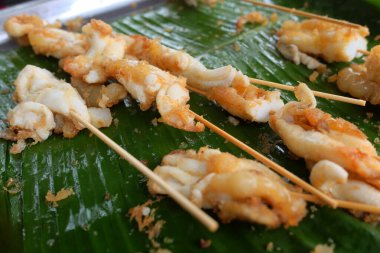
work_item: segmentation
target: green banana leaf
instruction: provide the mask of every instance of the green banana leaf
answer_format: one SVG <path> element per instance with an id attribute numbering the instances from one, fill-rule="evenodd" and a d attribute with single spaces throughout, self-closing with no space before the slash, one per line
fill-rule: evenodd
<path id="1" fill-rule="evenodd" d="M 19 155 L 9 155 L 10 142 L 0 140 L 0 186 L 4 186 L 10 177 L 20 183 L 21 191 L 14 195 L 0 189 L 0 252 L 148 252 L 153 248 L 146 234 L 138 231 L 136 222 L 129 219 L 128 209 L 153 198 L 147 191 L 146 178 L 85 129 L 73 139 L 65 139 L 59 135 L 53 135 L 47 141 L 29 147 Z M 285 19 L 300 19 L 294 15 L 278 12 L 279 18 L 275 24 L 267 26 L 248 25 L 241 34 L 235 35 L 235 22 L 238 16 L 253 10 L 259 10 L 269 15 L 273 10 L 256 7 L 249 3 L 225 0 L 223 4 L 218 4 L 213 8 L 202 6 L 198 8 L 187 7 L 181 2 L 168 2 L 112 22 L 115 31 L 128 34 L 142 34 L 153 38 L 160 37 L 162 43 L 173 48 L 185 50 L 198 58 L 210 68 L 231 64 L 250 76 L 293 85 L 298 81 L 307 82 L 311 71 L 302 66 L 297 66 L 281 57 L 275 48 L 275 40 L 273 33 Z M 235 221 L 221 226 L 217 233 L 211 233 L 169 198 L 165 198 L 153 205 L 157 210 L 157 218 L 166 221 L 157 240 L 161 246 L 174 252 L 266 252 L 268 243 L 273 242 L 273 252 L 309 252 L 318 244 L 335 245 L 335 252 L 380 252 L 380 227 L 362 222 L 343 210 L 336 210 L 326 207 L 309 208 L 309 214 L 297 227 L 270 229 L 258 225 Z M 198 148 L 207 145 L 241 156 L 249 156 L 208 129 L 202 133 L 188 133 L 163 124 L 152 126 L 152 119 L 160 116 L 156 110 L 140 111 L 136 102 L 129 98 L 112 109 L 112 115 L 120 122 L 102 131 L 139 159 L 146 161 L 150 168 L 157 166 L 165 154 L 180 148 Z M 308 180 L 308 172 L 302 159 L 295 159 L 267 124 L 250 123 L 241 121 L 237 127 L 227 121 L 228 114 L 218 106 L 197 94 L 191 94 L 190 108 L 246 143 L 303 178 Z M 289 0 L 277 0 L 273 3 L 306 10 L 367 25 L 371 29 L 370 46 L 375 45 L 374 37 L 380 33 L 378 1 L 336 0 L 305 1 Z M 5 120 L 8 110 L 14 106 L 12 99 L 12 83 L 21 69 L 28 63 L 52 70 L 60 78 L 69 78 L 58 67 L 57 60 L 36 55 L 27 47 L 0 53 L 0 117 Z M 358 125 L 368 136 L 372 143 L 379 137 L 380 116 L 378 107 L 369 105 L 362 107 L 322 99 L 318 99 L 318 106 L 335 117 L 341 117 Z M 72 187 L 76 194 L 58 203 L 58 208 L 46 203 L 45 196 L 48 191 L 56 192 L 64 187 Z M 338 94 L 343 94 L 323 76 L 309 86 L 313 89 Z M 346 65 L 342 63 L 328 65 L 334 74 Z M 294 100 L 294 94 L 283 91 L 282 98 L 286 101 Z M 211 240 L 211 245 L 204 249 L 200 248 L 200 239 Z M 378 142 L 375 146 L 379 152 L 380 146 Z M 1 121 L 1 128 L 5 128 L 5 123 Z"/>

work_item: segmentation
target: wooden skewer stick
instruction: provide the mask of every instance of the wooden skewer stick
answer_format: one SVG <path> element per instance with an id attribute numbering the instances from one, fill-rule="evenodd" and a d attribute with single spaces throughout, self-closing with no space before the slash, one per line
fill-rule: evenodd
<path id="1" fill-rule="evenodd" d="M 366 105 L 366 101 L 364 100 L 358 99 L 332 94 L 316 91 L 312 91 L 315 96 L 338 101 L 357 105 L 361 106 L 365 106 Z M 267 86 L 285 90 L 292 91 L 294 92 L 296 87 L 282 84 L 268 81 L 266 81 L 254 78 L 249 78 L 250 82 L 261 85 Z"/>
<path id="2" fill-rule="evenodd" d="M 272 4 L 265 3 L 252 0 L 244 0 L 244 1 L 252 3 L 256 5 L 270 8 L 275 9 L 282 11 L 291 13 L 296 15 L 305 17 L 309 18 L 313 18 L 317 19 L 336 24 L 341 25 L 347 26 L 353 28 L 360 28 L 363 26 L 356 24 L 347 21 L 330 18 L 326 16 L 323 16 L 303 11 L 292 8 L 288 8 L 283 6 Z"/>
<path id="3" fill-rule="evenodd" d="M 347 209 L 360 211 L 379 214 L 380 212 L 380 207 L 375 206 L 366 204 L 348 201 L 340 200 L 336 200 L 339 208 L 343 208 Z M 317 204 L 321 204 L 321 201 L 315 196 L 308 194 L 293 192 L 290 193 L 294 196 L 296 196 L 302 198 L 308 202 L 312 202 Z"/>
<path id="4" fill-rule="evenodd" d="M 336 208 L 338 204 L 337 205 L 337 201 L 327 195 L 314 187 L 300 178 L 266 157 L 234 137 L 218 127 L 205 119 L 201 116 L 190 110 L 195 116 L 196 120 L 202 123 L 207 127 L 216 133 L 232 143 L 252 156 L 281 175 L 287 178 L 293 182 L 307 191 L 315 195 L 330 205 L 331 207 Z"/>
<path id="5" fill-rule="evenodd" d="M 207 93 L 205 91 L 195 88 L 191 86 L 187 85 L 186 88 L 191 91 L 194 92 L 195 92 L 206 97 L 207 97 Z"/>
<path id="6" fill-rule="evenodd" d="M 214 232 L 218 229 L 219 225 L 216 221 L 207 214 L 184 196 L 174 189 L 156 174 L 147 167 L 141 162 L 104 134 L 95 127 L 90 123 L 84 120 L 78 115 L 72 112 L 71 114 L 76 120 L 82 124 L 117 153 L 126 160 L 133 166 L 147 177 L 152 180 L 168 193 L 168 195 L 172 198 L 182 207 L 212 232 Z"/>
<path id="7" fill-rule="evenodd" d="M 348 97 L 331 94 L 317 91 L 312 91 L 314 95 L 320 97 L 332 100 L 349 103 L 357 105 L 363 106 L 367 105 L 365 100 L 350 98 Z M 292 91 L 294 92 L 296 87 L 273 82 L 267 81 L 262 80 L 253 78 L 249 78 L 250 82 L 261 85 L 265 86 L 272 87 L 284 90 Z M 206 92 L 188 85 L 187 84 L 187 89 L 194 92 L 198 93 L 207 97 L 207 93 Z"/>
<path id="8" fill-rule="evenodd" d="M 356 51 L 365 55 L 369 55 L 370 53 L 370 52 L 366 50 L 359 49 Z"/>

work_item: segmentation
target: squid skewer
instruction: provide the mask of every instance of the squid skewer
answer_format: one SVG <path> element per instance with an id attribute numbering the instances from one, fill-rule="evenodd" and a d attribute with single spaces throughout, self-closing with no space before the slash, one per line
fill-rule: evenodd
<path id="1" fill-rule="evenodd" d="M 296 95 L 300 102 L 290 102 L 280 111 L 272 115 L 269 122 L 272 129 L 279 134 L 288 148 L 296 155 L 305 158 L 306 162 L 312 168 L 310 179 L 314 186 L 330 195 L 340 199 L 344 199 L 354 201 L 380 206 L 376 196 L 380 196 L 380 159 L 373 145 L 367 140 L 367 136 L 351 123 L 339 118 L 335 119 L 328 114 L 316 108 L 316 102 L 314 97 L 310 90 L 305 85 L 301 85 L 297 91 Z"/>
<path id="2" fill-rule="evenodd" d="M 219 226 L 217 222 L 202 210 L 199 208 L 186 198 L 169 184 L 166 182 L 159 176 L 153 172 L 140 161 L 136 158 L 130 154 L 124 149 L 100 131 L 89 122 L 83 119 L 77 114 L 72 111 L 71 115 L 88 129 L 123 158 L 129 162 L 133 166 L 143 174 L 151 181 L 155 183 L 160 187 L 166 191 L 168 195 L 172 198 L 183 208 L 201 223 L 211 232 L 215 232 Z"/>

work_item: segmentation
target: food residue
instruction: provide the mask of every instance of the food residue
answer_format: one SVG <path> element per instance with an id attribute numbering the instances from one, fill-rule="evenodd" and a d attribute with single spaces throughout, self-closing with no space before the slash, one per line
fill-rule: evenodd
<path id="1" fill-rule="evenodd" d="M 329 77 L 328 77 L 327 81 L 329 82 L 327 83 L 335 83 L 337 81 L 338 77 L 338 76 L 339 75 L 335 74 L 333 75 Z"/>
<path id="2" fill-rule="evenodd" d="M 310 252 L 313 253 L 333 253 L 334 251 L 334 245 L 328 246 L 330 245 L 324 244 L 319 244 L 313 249 L 314 250 Z"/>
<path id="3" fill-rule="evenodd" d="M 240 52 L 241 49 L 239 44 L 236 42 L 233 43 L 233 48 L 236 52 Z"/>
<path id="4" fill-rule="evenodd" d="M 128 213 L 130 217 L 130 220 L 135 220 L 138 226 L 138 230 L 145 233 L 147 235 L 150 242 L 153 248 L 150 252 L 171 252 L 166 249 L 160 248 L 160 243 L 156 241 L 165 222 L 164 220 L 160 220 L 156 221 L 155 218 L 156 209 L 151 207 L 150 206 L 157 201 L 149 200 L 142 204 L 143 205 L 138 205 L 130 209 Z"/>
<path id="5" fill-rule="evenodd" d="M 84 24 L 84 19 L 81 17 L 77 17 L 72 19 L 71 19 L 66 22 L 65 21 L 65 25 L 67 29 L 67 30 L 75 32 L 80 32 L 82 27 Z"/>
<path id="6" fill-rule="evenodd" d="M 309 76 L 309 81 L 311 82 L 315 82 L 319 75 L 320 74 L 316 71 L 312 71 L 314 72 Z"/>
<path id="7" fill-rule="evenodd" d="M 240 121 L 237 119 L 231 116 L 228 116 L 228 120 L 231 124 L 235 126 L 239 125 Z"/>
<path id="8" fill-rule="evenodd" d="M 270 17 L 272 23 L 276 22 L 278 18 L 278 17 L 277 13 L 272 13 Z"/>
<path id="9" fill-rule="evenodd" d="M 274 243 L 273 242 L 269 242 L 266 246 L 266 251 L 271 251 L 269 252 L 273 251 L 274 247 Z"/>
<path id="10" fill-rule="evenodd" d="M 244 15 L 240 16 L 236 23 L 236 29 L 237 33 L 240 33 L 244 28 L 245 24 L 249 23 L 254 24 L 258 24 L 265 25 L 268 23 L 268 19 L 259 12 L 255 11 L 254 11 Z"/>
<path id="11" fill-rule="evenodd" d="M 9 178 L 6 183 L 3 187 L 3 191 L 4 190 L 10 194 L 16 194 L 20 192 L 21 191 L 21 187 L 20 183 L 16 180 L 12 179 L 14 178 Z"/>
<path id="12" fill-rule="evenodd" d="M 205 248 L 209 248 L 210 247 L 212 242 L 211 239 L 202 239 L 204 238 L 200 239 L 199 244 L 200 244 L 200 248 L 205 249 Z"/>
<path id="13" fill-rule="evenodd" d="M 75 194 L 71 187 L 67 189 L 63 188 L 59 191 L 58 191 L 56 195 L 55 195 L 49 190 L 46 195 L 45 198 L 46 201 L 52 203 L 53 207 L 57 207 L 58 205 L 57 201 L 58 202 L 65 199 L 74 194 Z"/>

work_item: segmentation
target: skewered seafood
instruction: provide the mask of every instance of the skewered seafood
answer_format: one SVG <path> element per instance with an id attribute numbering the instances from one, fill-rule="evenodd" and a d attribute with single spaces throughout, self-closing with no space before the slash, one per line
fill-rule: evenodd
<path id="1" fill-rule="evenodd" d="M 229 65 L 215 69 L 208 69 L 200 62 L 188 54 L 184 52 L 165 47 L 156 40 L 152 40 L 140 35 L 130 36 L 133 42 L 128 43 L 127 54 L 131 55 L 141 60 L 145 60 L 154 65 L 160 68 L 168 71 L 175 75 L 180 75 L 186 77 L 188 84 L 207 93 L 208 98 L 214 100 L 232 114 L 251 121 L 264 122 L 268 121 L 269 112 L 279 110 L 283 105 L 279 91 L 266 91 L 250 84 L 248 77 Z M 227 96 L 233 96 L 235 99 L 230 98 Z"/>
<path id="2" fill-rule="evenodd" d="M 259 12 L 255 11 L 254 11 L 244 15 L 240 16 L 236 23 L 236 29 L 237 33 L 240 33 L 243 29 L 246 23 L 256 23 L 260 24 L 265 25 L 268 23 L 268 19 Z"/>
<path id="3" fill-rule="evenodd" d="M 90 23 L 86 24 L 82 29 L 84 35 L 90 40 L 90 46 L 88 50 L 82 54 L 74 57 L 67 57 L 61 60 L 60 64 L 66 72 L 76 78 L 81 78 L 88 83 L 105 83 L 109 77 L 105 71 L 105 67 L 109 62 L 124 58 L 125 50 L 126 40 L 124 35 L 114 34 L 111 27 L 107 24 L 100 20 L 92 19 Z"/>
<path id="4" fill-rule="evenodd" d="M 324 192 L 329 194 L 338 199 L 362 203 L 376 206 L 380 206 L 380 191 L 374 187 L 370 185 L 355 178 L 350 177 L 349 173 L 343 168 L 337 164 L 327 160 L 321 160 L 313 166 L 311 171 L 310 178 L 311 183 L 317 188 Z"/>
<path id="5" fill-rule="evenodd" d="M 161 165 L 153 171 L 197 205 L 203 208 L 216 210 L 220 218 L 225 222 L 237 219 L 260 223 L 272 228 L 279 227 L 282 223 L 286 226 L 295 226 L 306 214 L 306 204 L 303 199 L 292 196 L 290 192 L 294 187 L 285 182 L 276 174 L 260 163 L 250 160 L 236 157 L 228 153 L 223 153 L 218 150 L 204 147 L 197 152 L 193 150 L 181 151 L 176 151 L 164 157 Z M 166 192 L 149 179 L 148 184 L 149 191 L 153 194 L 166 194 Z"/>
<path id="6" fill-rule="evenodd" d="M 3 132 L 0 133 L 0 137 L 8 140 L 17 141 L 17 143 L 12 145 L 10 152 L 14 154 L 22 152 L 26 145 L 25 140 L 30 138 L 34 140 L 34 144 L 43 141 L 47 139 L 56 125 L 55 125 L 53 113 L 44 105 L 39 103 L 31 102 L 22 102 L 14 108 L 9 111 L 7 117 L 10 127 Z"/>
<path id="7" fill-rule="evenodd" d="M 350 93 L 352 96 L 366 100 L 375 105 L 380 105 L 380 80 L 379 76 L 380 64 L 380 46 L 375 46 L 371 51 L 364 64 L 359 65 L 353 64 L 349 67 L 342 70 L 338 73 L 337 85 L 340 90 Z"/>
<path id="8" fill-rule="evenodd" d="M 357 50 L 366 50 L 367 46 L 367 40 L 364 38 L 369 35 L 368 27 L 352 28 L 335 24 L 328 22 L 315 19 L 308 19 L 300 22 L 297 22 L 289 20 L 284 22 L 281 28 L 278 32 L 279 42 L 288 45 L 292 44 L 296 45 L 301 52 L 319 57 L 328 62 L 347 62 L 351 61 L 356 57 L 361 55 Z"/>
<path id="9" fill-rule="evenodd" d="M 189 131 L 199 132 L 204 130 L 204 125 L 194 121 L 194 116 L 188 111 L 189 107 L 186 103 L 190 100 L 189 92 L 186 88 L 186 84 L 185 79 L 176 77 L 160 69 L 141 61 L 125 59 L 111 62 L 107 65 L 107 72 L 121 83 L 127 90 L 140 104 L 140 109 L 145 110 L 149 109 L 155 101 L 158 109 L 162 117 L 160 121 L 175 127 Z"/>
<path id="10" fill-rule="evenodd" d="M 340 118 L 334 119 L 328 114 L 316 108 L 316 102 L 312 93 L 305 84 L 300 84 L 295 93 L 300 102 L 290 102 L 285 105 L 283 109 L 276 113 L 271 115 L 269 122 L 272 129 L 279 134 L 289 149 L 296 155 L 304 158 L 308 161 L 317 162 L 321 160 L 328 160 L 341 166 L 345 169 L 352 175 L 380 189 L 380 160 L 374 147 L 367 139 L 364 133 L 359 130 L 356 126 L 349 122 Z"/>
<path id="11" fill-rule="evenodd" d="M 60 59 L 61 58 L 69 56 L 73 56 L 85 53 L 88 46 L 88 43 L 85 36 L 82 34 L 70 32 L 59 29 L 60 25 L 49 24 L 37 16 L 29 15 L 21 15 L 12 17 L 5 22 L 4 27 L 8 34 L 21 44 L 24 45 L 31 45 L 35 54 L 42 54 L 48 56 L 52 56 Z"/>
<path id="12" fill-rule="evenodd" d="M 321 63 L 316 59 L 304 53 L 300 52 L 297 46 L 293 44 L 285 44 L 281 42 L 277 42 L 277 48 L 282 55 L 287 59 L 293 62 L 297 65 L 301 64 L 305 65 L 308 69 L 314 70 L 315 69 L 319 71 L 319 72 L 323 72 L 326 68 L 326 65 Z"/>
<path id="13" fill-rule="evenodd" d="M 15 82 L 16 89 L 14 95 L 15 101 L 21 104 L 25 102 L 33 102 L 43 105 L 45 118 L 48 118 L 46 111 L 48 109 L 53 116 L 54 113 L 54 124 L 53 128 L 56 133 L 62 133 L 67 138 L 72 138 L 84 127 L 71 117 L 71 113 L 75 113 L 84 120 L 93 122 L 96 127 L 100 127 L 109 126 L 112 121 L 112 117 L 108 108 L 88 109 L 83 100 L 75 89 L 69 84 L 63 81 L 57 79 L 48 71 L 28 64 L 19 74 Z M 24 113 L 26 116 L 31 115 L 28 110 L 21 110 L 17 109 L 18 114 L 10 113 L 9 116 L 10 130 L 20 128 L 30 130 L 31 127 L 27 127 L 27 125 L 23 125 L 18 121 L 12 120 L 12 114 L 22 118 Z M 47 121 L 40 117 L 41 121 L 41 125 L 37 125 L 33 123 L 35 127 L 33 131 L 45 133 L 43 138 L 38 139 L 32 138 L 39 141 L 46 139 L 48 135 L 44 127 L 45 124 L 48 125 L 50 131 L 52 125 L 51 120 Z M 24 107 L 15 107 L 17 108 L 25 108 Z"/>
<path id="14" fill-rule="evenodd" d="M 97 84 L 89 84 L 85 82 L 80 79 L 75 78 L 71 78 L 71 83 L 73 87 L 77 89 L 77 90 L 81 96 L 85 101 L 88 107 L 98 107 L 102 108 L 111 107 L 117 104 L 127 96 L 127 92 L 122 84 L 116 83 L 112 83 L 107 85 Z"/>
<path id="15" fill-rule="evenodd" d="M 190 98 L 186 86 L 185 79 L 177 78 L 157 68 L 146 63 L 133 60 L 124 59 L 125 49 L 127 39 L 124 35 L 113 34 L 111 27 L 100 20 L 91 20 L 91 22 L 83 27 L 84 33 L 91 38 L 90 47 L 86 55 L 80 55 L 75 57 L 62 59 L 61 64 L 66 71 L 76 78 L 82 78 L 89 83 L 101 83 L 106 81 L 109 77 L 116 78 L 125 88 L 140 104 L 141 110 L 147 110 L 155 101 L 162 118 L 159 120 L 172 126 L 189 131 L 203 131 L 204 127 L 201 123 L 194 123 L 194 117 L 188 110 L 189 106 L 186 104 Z M 99 88 L 86 89 L 86 93 L 93 91 L 99 94 Z M 119 93 L 120 97 L 114 97 L 117 103 L 122 97 L 123 93 Z M 119 89 L 120 86 L 113 85 L 109 89 Z M 96 97 L 91 99 L 97 101 Z M 80 84 L 78 81 L 75 85 Z"/>

